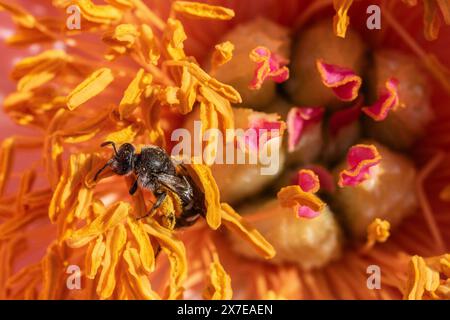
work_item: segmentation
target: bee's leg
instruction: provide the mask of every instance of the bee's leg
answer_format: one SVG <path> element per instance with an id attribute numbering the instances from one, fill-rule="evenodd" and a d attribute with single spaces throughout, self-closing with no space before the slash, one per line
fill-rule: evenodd
<path id="1" fill-rule="evenodd" d="M 115 143 L 112 141 L 107 141 L 103 143 L 99 146 L 103 147 L 108 145 L 112 145 L 114 152 L 117 157 L 118 154 L 117 149 Z"/>
<path id="2" fill-rule="evenodd" d="M 95 181 L 97 180 L 99 175 L 112 163 L 113 159 L 111 159 L 100 169 L 99 169 L 95 175 L 93 180 Z"/>
<path id="3" fill-rule="evenodd" d="M 156 191 L 155 194 L 156 198 L 156 202 L 155 202 L 147 215 L 149 215 L 155 211 L 155 210 L 159 208 L 165 199 L 167 195 L 168 194 L 164 191 Z"/>
<path id="4" fill-rule="evenodd" d="M 138 185 L 138 181 L 136 179 L 135 181 L 131 187 L 130 186 L 129 193 L 130 195 L 134 195 L 134 194 L 137 190 Z"/>
<path id="5" fill-rule="evenodd" d="M 137 218 L 138 220 L 141 219 L 142 219 L 153 214 L 153 212 L 159 208 L 165 199 L 167 195 L 168 194 L 164 191 L 155 191 L 156 201 L 151 208 L 148 213 L 141 217 Z"/>

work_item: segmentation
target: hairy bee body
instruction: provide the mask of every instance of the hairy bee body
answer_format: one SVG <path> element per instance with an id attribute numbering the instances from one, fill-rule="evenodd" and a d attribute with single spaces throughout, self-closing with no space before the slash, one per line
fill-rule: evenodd
<path id="1" fill-rule="evenodd" d="M 109 166 L 113 172 L 119 175 L 126 175 L 134 173 L 136 179 L 129 191 L 132 196 L 139 187 L 149 190 L 155 195 L 156 200 L 149 212 L 144 217 L 153 213 L 162 203 L 166 197 L 169 191 L 175 193 L 180 199 L 182 204 L 183 210 L 180 216 L 176 217 L 176 227 L 182 227 L 192 225 L 200 216 L 204 216 L 206 211 L 203 192 L 197 186 L 186 170 L 183 165 L 175 165 L 171 158 L 162 148 L 155 146 L 150 146 L 142 148 L 140 153 L 136 153 L 134 146 L 128 143 L 123 144 L 117 151 L 114 142 L 106 142 L 101 145 L 113 145 L 115 155 L 96 173 L 95 180 L 105 168 Z"/>

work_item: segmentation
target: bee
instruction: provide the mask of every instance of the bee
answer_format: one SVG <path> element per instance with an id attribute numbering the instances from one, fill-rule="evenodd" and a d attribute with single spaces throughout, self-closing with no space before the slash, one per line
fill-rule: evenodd
<path id="1" fill-rule="evenodd" d="M 112 144 L 114 155 L 94 176 L 95 182 L 102 171 L 109 167 L 116 175 L 125 175 L 134 174 L 135 179 L 129 190 L 129 194 L 133 195 L 139 187 L 149 190 L 153 193 L 156 199 L 148 213 L 137 219 L 141 219 L 153 214 L 161 205 L 165 199 L 168 192 L 173 192 L 180 198 L 182 206 L 182 213 L 175 218 L 175 228 L 185 227 L 194 224 L 200 216 L 205 216 L 206 210 L 204 198 L 204 194 L 189 175 L 185 167 L 181 164 L 177 164 L 162 148 L 155 146 L 147 146 L 142 148 L 140 153 L 136 153 L 135 147 L 129 143 L 123 143 L 118 150 L 115 143 L 111 141 L 107 141 L 101 144 L 101 148 Z"/>

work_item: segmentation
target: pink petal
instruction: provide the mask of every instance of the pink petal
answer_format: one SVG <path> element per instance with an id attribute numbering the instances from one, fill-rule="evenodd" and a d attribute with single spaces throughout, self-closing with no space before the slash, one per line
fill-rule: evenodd
<path id="1" fill-rule="evenodd" d="M 357 96 L 362 83 L 362 79 L 357 75 L 351 69 L 331 64 L 328 64 L 319 59 L 316 62 L 316 66 L 320 74 L 323 84 L 328 87 L 332 89 L 335 94 L 340 100 L 345 101 L 350 101 L 355 100 Z"/>
<path id="2" fill-rule="evenodd" d="M 256 66 L 254 76 L 248 88 L 255 90 L 260 89 L 264 81 L 269 78 L 278 83 L 286 81 L 289 77 L 289 70 L 286 66 L 288 61 L 275 53 L 271 53 L 271 52 L 268 48 L 260 46 L 253 49 L 250 55 L 251 60 L 255 62 Z"/>
<path id="3" fill-rule="evenodd" d="M 265 47 L 261 46 L 257 47 L 254 50 L 255 53 L 259 55 L 257 56 L 268 58 L 270 58 L 271 53 L 269 49 Z"/>
<path id="4" fill-rule="evenodd" d="M 289 78 L 289 70 L 287 67 L 283 67 L 283 68 L 277 70 L 271 73 L 270 76 L 274 82 L 279 83 L 281 83 L 285 81 Z"/>
<path id="5" fill-rule="evenodd" d="M 317 217 L 320 213 L 320 212 L 312 210 L 307 206 L 299 206 L 298 211 L 297 209 L 297 214 L 299 218 L 307 218 L 309 219 Z"/>
<path id="6" fill-rule="evenodd" d="M 352 124 L 358 120 L 361 112 L 362 99 L 359 99 L 357 103 L 353 107 L 347 108 L 334 112 L 330 117 L 328 126 L 331 136 L 336 136 L 340 130 Z"/>
<path id="7" fill-rule="evenodd" d="M 264 114 L 258 114 L 252 116 L 249 120 L 249 129 L 254 130 L 251 132 L 247 131 L 244 137 L 244 141 L 245 147 L 253 151 L 259 151 L 262 145 L 263 146 L 272 139 L 282 136 L 284 129 L 285 129 L 283 121 L 278 120 L 279 116 L 278 115 Z"/>
<path id="8" fill-rule="evenodd" d="M 305 108 L 295 107 L 291 108 L 287 116 L 288 143 L 288 151 L 290 152 L 294 151 L 299 142 L 300 142 L 303 131 L 308 126 L 312 124 L 319 123 L 322 118 L 324 113 L 324 109 L 320 107 L 307 107 Z"/>
<path id="9" fill-rule="evenodd" d="M 399 83 L 398 79 L 393 78 L 389 78 L 385 84 L 385 88 L 382 89 L 379 95 L 379 99 L 372 105 L 367 107 L 362 108 L 363 112 L 372 118 L 377 121 L 382 121 L 387 117 L 390 110 L 395 110 L 399 105 L 398 87 Z"/>
<path id="10" fill-rule="evenodd" d="M 350 149 L 347 155 L 347 162 L 350 169 L 343 170 L 340 174 L 338 185 L 342 187 L 345 186 L 354 186 L 359 184 L 364 181 L 370 177 L 370 169 L 374 166 L 379 164 L 381 160 L 381 156 L 380 156 L 376 147 L 372 145 L 367 145 L 359 144 L 350 148 Z"/>
<path id="11" fill-rule="evenodd" d="M 319 177 L 311 170 L 306 169 L 302 169 L 298 172 L 297 177 L 297 183 L 304 192 L 308 192 L 315 193 L 320 189 Z"/>
<path id="12" fill-rule="evenodd" d="M 333 193 L 335 190 L 335 184 L 334 179 L 332 175 L 329 170 L 328 171 L 325 167 L 318 165 L 310 165 L 306 167 L 306 168 L 312 171 L 318 176 L 320 184 L 320 189 L 325 191 L 328 192 Z"/>

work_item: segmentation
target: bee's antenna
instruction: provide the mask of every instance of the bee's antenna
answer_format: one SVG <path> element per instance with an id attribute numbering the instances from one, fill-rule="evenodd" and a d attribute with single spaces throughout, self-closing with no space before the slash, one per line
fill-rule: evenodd
<path id="1" fill-rule="evenodd" d="M 95 175 L 93 180 L 96 181 L 98 177 L 101 173 L 102 172 L 110 165 L 113 160 L 114 159 L 110 159 L 101 169 L 99 169 Z"/>
<path id="2" fill-rule="evenodd" d="M 113 148 L 116 156 L 118 155 L 118 154 L 115 143 L 112 141 L 108 141 L 104 142 L 99 146 L 103 147 L 108 145 L 112 145 Z"/>

